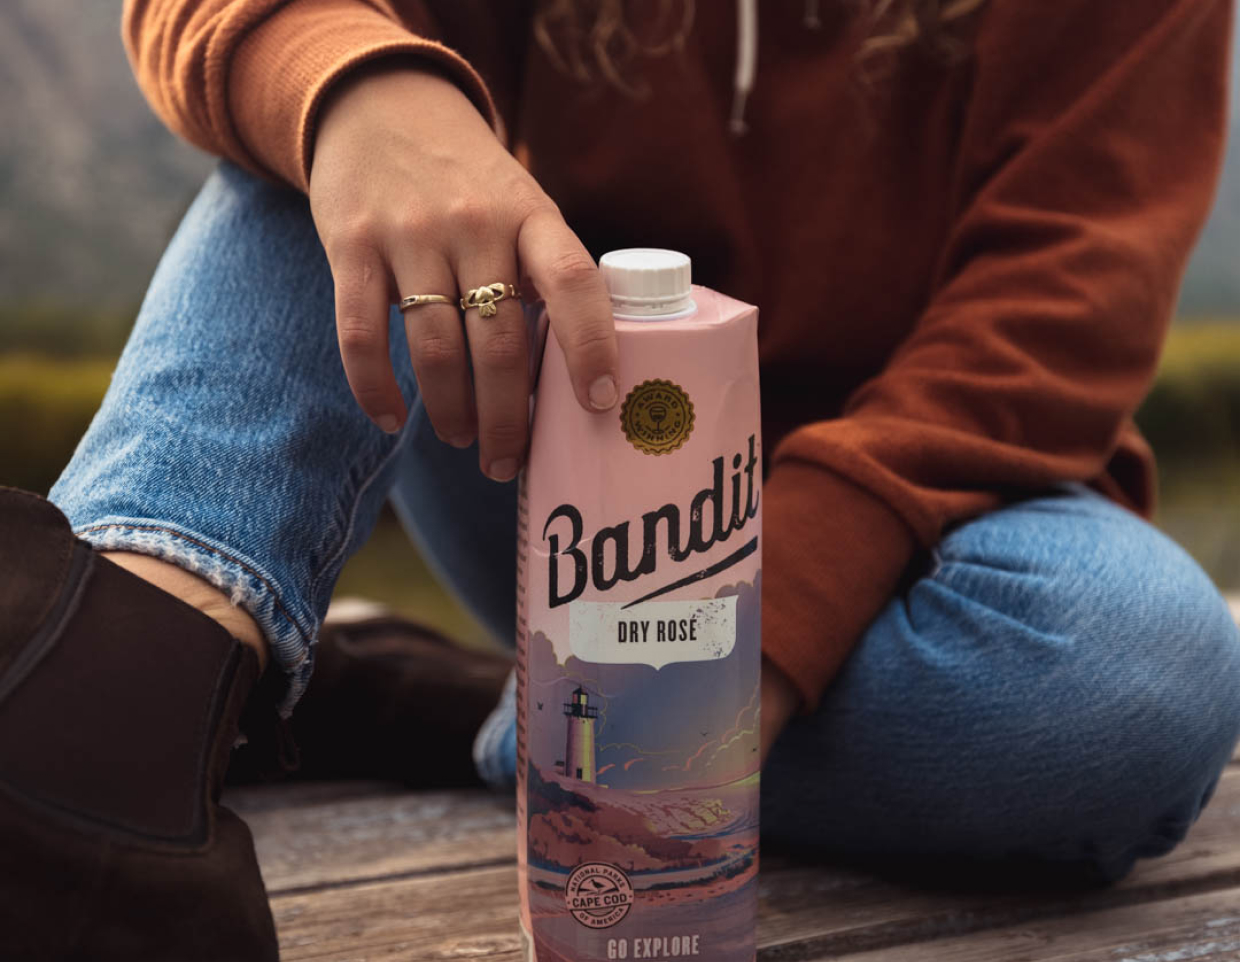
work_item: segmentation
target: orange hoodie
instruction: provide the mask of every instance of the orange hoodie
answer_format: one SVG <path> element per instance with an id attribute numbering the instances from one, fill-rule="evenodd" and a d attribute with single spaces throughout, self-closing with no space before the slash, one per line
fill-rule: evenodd
<path id="1" fill-rule="evenodd" d="M 305 191 L 317 105 L 331 85 L 362 61 L 398 54 L 435 64 L 455 79 L 527 165 L 595 257 L 607 249 L 655 244 L 690 253 L 697 281 L 759 306 L 766 454 L 763 649 L 813 708 L 844 658 L 921 552 L 933 546 L 949 526 L 1064 480 L 1085 481 L 1143 514 L 1153 509 L 1153 459 L 1129 419 L 1152 379 L 1185 261 L 1212 199 L 1223 147 L 1231 0 L 1062 0 L 1054 4 L 989 1 L 954 29 L 969 53 L 947 66 L 912 48 L 869 77 L 856 61 L 865 25 L 849 3 L 823 4 L 820 25 L 808 25 L 797 2 L 765 3 L 759 25 L 753 0 L 701 3 L 683 51 L 628 68 L 652 93 L 638 102 L 605 83 L 582 84 L 558 72 L 531 34 L 530 0 L 126 0 L 123 33 L 141 88 L 164 121 L 187 140 Z M 728 124 L 750 84 L 741 135 Z"/>

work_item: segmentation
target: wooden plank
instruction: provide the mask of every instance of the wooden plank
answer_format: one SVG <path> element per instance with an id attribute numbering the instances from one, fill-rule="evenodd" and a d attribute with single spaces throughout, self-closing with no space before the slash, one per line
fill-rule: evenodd
<path id="1" fill-rule="evenodd" d="M 760 958 L 765 962 L 835 958 L 897 962 L 921 960 L 1095 959 L 1121 962 L 1115 950 L 1133 948 L 1133 962 L 1156 962 L 1160 956 L 1140 953 L 1189 943 L 1201 954 L 1181 958 L 1240 957 L 1240 886 L 1165 902 L 1155 901 L 1089 912 L 1092 896 L 1080 896 L 1069 913 L 1059 911 L 1013 925 L 979 924 L 998 921 L 997 906 L 976 897 L 912 894 L 892 899 L 893 894 L 817 885 L 813 907 L 818 937 L 787 944 L 765 911 L 759 925 Z M 353 960 L 483 958 L 497 962 L 518 962 L 516 867 L 505 866 L 277 896 L 272 900 L 284 959 L 346 959 Z M 1036 955 L 997 950 L 1004 941 L 1024 949 L 1024 941 L 1059 948 L 1071 934 L 1088 930 L 1097 937 L 1057 954 Z M 952 934 L 945 911 L 971 923 L 968 937 L 940 938 Z M 1229 946 L 1230 955 L 1209 955 L 1206 950 L 1215 943 Z M 975 941 L 988 947 L 983 953 L 969 954 L 964 950 Z"/>
<path id="2" fill-rule="evenodd" d="M 846 957 L 858 953 L 989 931 L 999 928 L 1031 925 L 1041 920 L 1067 917 L 1124 906 L 1139 913 L 1177 894 L 1240 889 L 1240 871 L 1224 875 L 1197 878 L 1181 886 L 1148 885 L 1135 879 L 1122 885 L 1069 895 L 938 891 L 864 881 L 850 887 L 826 876 L 797 877 L 783 873 L 768 875 L 763 882 L 759 931 L 763 962 L 805 962 L 812 959 Z"/>
<path id="3" fill-rule="evenodd" d="M 490 962 L 518 962 L 520 954 L 517 914 L 515 865 L 357 885 L 314 892 L 277 896 L 271 900 L 284 962 L 299 960 L 368 960 L 486 959 Z"/>
<path id="4" fill-rule="evenodd" d="M 839 868 L 766 858 L 761 876 L 759 942 L 765 962 L 798 962 L 1037 922 L 1042 919 L 1142 904 L 1138 916 L 1159 900 L 1240 887 L 1240 770 L 1227 773 L 1216 798 L 1183 845 L 1166 858 L 1143 861 L 1131 877 L 1115 887 L 1074 895 L 934 891 L 893 883 Z M 331 869 L 345 854 L 312 860 L 308 866 L 283 864 L 284 878 L 319 879 L 315 886 L 274 884 L 273 900 L 286 958 L 347 958 L 354 959 L 476 957 L 500 960 L 518 957 L 516 868 L 509 864 L 446 872 L 438 854 L 428 861 L 392 838 L 428 838 L 436 831 L 457 832 L 454 849 L 460 852 L 463 826 L 451 827 L 460 809 L 408 809 L 406 819 L 384 819 L 381 812 L 364 813 L 351 801 L 326 822 L 372 851 L 369 860 L 344 859 L 344 871 L 336 878 Z M 391 850 L 384 860 L 373 849 L 385 837 Z M 378 879 L 375 867 L 400 872 Z M 382 825 L 395 823 L 394 834 L 385 835 Z M 464 840 L 464 847 L 473 852 L 473 840 Z M 410 830 L 421 819 L 422 829 Z"/>
<path id="5" fill-rule="evenodd" d="M 290 786 L 289 806 L 273 804 L 272 794 L 226 799 L 251 827 L 268 892 L 273 893 L 466 868 L 515 862 L 514 814 L 511 799 L 484 792 L 409 792 L 321 797 L 301 786 Z"/>
<path id="6" fill-rule="evenodd" d="M 1188 960 L 1220 962 L 1240 959 L 1240 887 L 1184 898 L 1039 921 L 1016 927 L 1005 927 L 961 938 L 945 939 L 843 956 L 806 955 L 805 962 L 828 958 L 859 962 L 989 962 L 1018 959 L 1022 962 L 1182 962 Z"/>
<path id="7" fill-rule="evenodd" d="M 225 801 L 246 818 L 254 833 L 267 884 L 274 891 L 505 862 L 514 859 L 514 818 L 511 798 L 484 792 L 403 792 L 383 783 L 344 783 L 337 785 L 287 785 L 229 794 Z M 1240 868 L 1240 767 L 1227 770 L 1214 798 L 1186 842 L 1164 858 L 1141 862 L 1138 877 L 1143 884 L 1170 883 Z M 763 870 L 775 869 L 780 863 L 767 857 Z"/>
<path id="8" fill-rule="evenodd" d="M 807 959 L 806 951 L 843 953 L 1012 924 L 1025 920 L 1148 901 L 1240 885 L 1240 769 L 1232 768 L 1225 772 L 1213 800 L 1182 844 L 1164 857 L 1141 860 L 1127 878 L 1114 886 L 1081 894 L 977 893 L 937 892 L 826 867 L 800 866 L 771 871 L 766 859 L 761 879 L 761 907 L 766 959 Z M 821 923 L 824 905 L 836 918 L 829 927 Z"/>

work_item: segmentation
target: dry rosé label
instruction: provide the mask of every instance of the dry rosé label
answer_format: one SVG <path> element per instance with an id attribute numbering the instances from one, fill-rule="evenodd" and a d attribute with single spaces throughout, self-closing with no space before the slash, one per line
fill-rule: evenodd
<path id="1" fill-rule="evenodd" d="M 565 887 L 565 903 L 575 919 L 584 926 L 593 929 L 607 928 L 618 923 L 629 913 L 633 900 L 633 889 L 628 877 L 619 867 L 608 863 L 590 862 L 578 866 L 569 877 Z"/>
<path id="2" fill-rule="evenodd" d="M 736 637 L 736 596 L 718 598 L 633 604 L 575 601 L 570 608 L 569 636 L 572 654 L 585 662 L 600 664 L 643 664 L 659 669 L 672 663 L 726 658 L 734 649 Z"/>
<path id="3" fill-rule="evenodd" d="M 636 448 L 644 453 L 658 455 L 669 453 L 681 447 L 692 433 L 695 419 L 693 405 L 683 388 L 669 380 L 655 379 L 645 381 L 633 388 L 623 403 L 620 417 L 626 439 Z"/>

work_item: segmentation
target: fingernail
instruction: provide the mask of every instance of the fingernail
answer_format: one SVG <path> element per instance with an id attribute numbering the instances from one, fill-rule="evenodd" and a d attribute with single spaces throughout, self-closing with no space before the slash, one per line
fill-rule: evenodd
<path id="1" fill-rule="evenodd" d="M 393 415 L 387 414 L 379 417 L 376 423 L 385 432 L 391 434 L 396 433 L 398 429 L 398 419 Z"/>
<path id="2" fill-rule="evenodd" d="M 449 443 L 456 448 L 468 448 L 473 443 L 473 439 L 472 435 L 462 435 L 449 439 Z"/>
<path id="3" fill-rule="evenodd" d="M 511 480 L 517 474 L 517 462 L 515 459 L 505 458 L 491 463 L 488 474 L 490 478 L 496 481 L 505 482 Z"/>
<path id="4" fill-rule="evenodd" d="M 615 380 L 611 375 L 605 375 L 596 379 L 589 388 L 589 399 L 592 406 L 596 409 L 601 411 L 610 409 L 616 402 L 617 396 Z"/>

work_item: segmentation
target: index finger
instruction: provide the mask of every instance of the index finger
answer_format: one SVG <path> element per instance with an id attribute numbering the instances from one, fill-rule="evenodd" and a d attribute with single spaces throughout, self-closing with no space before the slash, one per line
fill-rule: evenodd
<path id="1" fill-rule="evenodd" d="M 613 407 L 617 401 L 616 376 L 618 352 L 611 301 L 601 274 L 587 250 L 556 211 L 548 210 L 531 214 L 523 223 L 518 234 L 517 243 L 520 262 L 546 303 L 549 323 L 564 354 L 576 397 L 583 408 L 590 411 L 606 411 Z"/>

